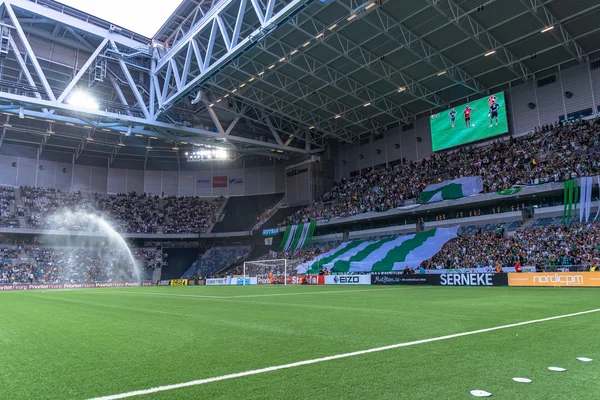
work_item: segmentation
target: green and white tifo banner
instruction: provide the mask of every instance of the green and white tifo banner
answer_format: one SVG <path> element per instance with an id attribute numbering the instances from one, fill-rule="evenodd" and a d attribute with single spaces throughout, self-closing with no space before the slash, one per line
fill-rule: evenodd
<path id="1" fill-rule="evenodd" d="M 280 251 L 296 250 L 304 248 L 310 244 L 316 226 L 316 222 L 310 222 L 310 223 L 288 226 L 285 231 L 283 240 L 281 244 Z"/>
<path id="2" fill-rule="evenodd" d="M 483 182 L 481 177 L 476 176 L 474 177 L 464 177 L 453 180 L 441 182 L 442 183 L 428 185 L 420 195 L 419 200 L 422 202 L 426 203 L 444 200 L 458 199 L 464 197 L 474 195 L 480 193 L 483 189 Z"/>
<path id="3" fill-rule="evenodd" d="M 407 266 L 411 268 L 416 268 L 424 261 L 434 256 L 448 241 L 457 237 L 458 226 L 447 228 L 438 228 L 414 234 L 374 241 L 359 240 L 350 242 L 344 242 L 340 246 L 320 255 L 314 259 L 302 264 L 297 267 L 298 273 L 317 273 L 321 267 L 333 272 L 357 272 L 361 271 L 376 272 L 402 270 Z"/>

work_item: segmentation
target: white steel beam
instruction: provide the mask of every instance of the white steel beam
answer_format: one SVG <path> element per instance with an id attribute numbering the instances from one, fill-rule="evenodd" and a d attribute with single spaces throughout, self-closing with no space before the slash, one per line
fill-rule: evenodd
<path id="1" fill-rule="evenodd" d="M 226 136 L 218 132 L 214 132 L 202 129 L 180 126 L 149 119 L 97 110 L 85 110 L 83 114 L 101 119 L 119 123 L 123 126 L 134 126 L 136 133 L 148 135 L 155 135 L 143 129 L 153 129 L 172 133 L 167 138 L 173 140 L 178 138 L 174 135 L 191 135 L 185 140 L 192 143 L 201 143 L 194 140 L 194 137 L 205 137 L 224 138 L 232 142 L 237 142 L 266 148 L 270 148 L 299 153 L 306 153 L 305 149 L 300 149 L 292 147 L 284 147 L 277 144 L 263 141 L 230 135 Z M 22 104 L 29 105 L 28 114 L 38 118 L 57 121 L 61 121 L 68 120 L 76 123 L 81 120 L 56 115 L 53 111 L 61 111 L 71 113 L 83 113 L 79 107 L 68 104 L 11 93 L 0 91 L 0 99 L 18 104 Z M 35 107 L 40 108 L 48 108 L 50 113 L 34 111 Z M 81 124 L 84 125 L 89 124 L 89 121 Z"/>
<path id="2" fill-rule="evenodd" d="M 45 6 L 40 2 L 28 0 L 4 0 L 5 4 L 13 6 L 61 23 L 82 31 L 88 32 L 98 37 L 104 38 L 109 37 L 120 44 L 133 49 L 149 45 L 149 43 L 140 41 L 116 32 L 85 21 L 68 14 Z"/>
<path id="3" fill-rule="evenodd" d="M 100 53 L 105 47 L 109 40 L 106 37 L 101 43 L 95 50 L 90 57 L 84 64 L 62 93 L 57 100 L 60 103 L 65 101 L 67 97 L 79 81 L 87 71 L 91 65 L 96 59 Z"/>
<path id="4" fill-rule="evenodd" d="M 36 57 L 26 35 L 21 26 L 9 1 L 5 5 L 6 11 L 10 18 L 28 55 L 33 66 L 45 90 L 47 95 L 52 101 L 57 100 Z"/>
<path id="5" fill-rule="evenodd" d="M 242 53 L 252 47 L 280 24 L 307 5 L 313 0 L 293 0 L 288 3 L 280 10 L 269 18 L 265 18 L 258 2 L 254 1 L 252 5 L 261 24 L 253 27 L 253 32 L 244 38 L 238 38 L 240 32 L 235 29 L 233 37 L 224 40 L 224 44 L 228 44 L 232 47 L 217 59 L 213 61 L 212 51 L 219 26 L 219 21 L 228 9 L 241 0 L 223 0 L 221 3 L 211 9 L 204 18 L 189 31 L 169 50 L 165 56 L 158 61 L 154 74 L 160 75 L 165 66 L 172 65 L 170 60 L 181 54 L 191 41 L 210 27 L 211 31 L 208 44 L 203 59 L 197 59 L 198 63 L 203 65 L 204 69 L 181 88 L 164 100 L 162 105 L 156 113 L 156 117 L 179 101 Z M 170 86 L 170 79 L 165 81 L 163 91 Z M 237 10 L 238 15 L 244 11 L 240 6 Z M 221 20 L 222 30 L 226 32 L 223 25 Z M 236 17 L 236 26 L 240 19 Z M 274 8 L 274 4 L 267 6 Z"/>

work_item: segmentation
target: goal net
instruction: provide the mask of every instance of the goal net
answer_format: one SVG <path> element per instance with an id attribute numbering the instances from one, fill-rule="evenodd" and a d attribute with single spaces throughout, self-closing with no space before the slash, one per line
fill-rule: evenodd
<path id="1" fill-rule="evenodd" d="M 246 282 L 246 278 L 251 278 L 256 277 L 259 284 L 287 284 L 288 276 L 288 268 L 287 270 L 288 260 L 284 259 L 274 259 L 272 260 L 268 260 L 248 261 L 244 262 L 243 267 L 244 282 Z"/>

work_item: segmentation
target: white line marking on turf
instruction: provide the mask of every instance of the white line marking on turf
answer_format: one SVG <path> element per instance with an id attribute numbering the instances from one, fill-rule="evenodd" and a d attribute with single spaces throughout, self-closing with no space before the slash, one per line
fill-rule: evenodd
<path id="1" fill-rule="evenodd" d="M 373 292 L 393 290 L 407 290 L 408 288 L 393 288 L 388 289 L 369 289 L 347 290 L 322 291 L 308 292 L 278 293 L 263 294 L 249 295 L 227 296 L 196 295 L 192 294 L 162 293 L 155 292 L 119 291 L 115 290 L 105 291 L 98 291 L 93 293 L 121 293 L 133 295 L 147 295 L 162 296 L 185 297 L 199 298 L 218 299 L 227 299 L 246 298 L 265 297 L 282 296 L 301 295 L 324 294 L 358 292 Z"/>
<path id="2" fill-rule="evenodd" d="M 176 384 L 161 386 L 153 388 L 94 398 L 90 400 L 114 400 L 149 394 L 188 387 L 237 378 L 254 375 L 324 362 L 394 349 L 404 347 L 440 341 L 454 338 L 461 337 L 532 324 L 600 312 L 600 308 L 591 310 L 568 314 L 521 322 L 489 328 L 482 329 L 432 338 L 395 344 L 381 347 L 330 356 L 264 368 L 237 373 Z"/>

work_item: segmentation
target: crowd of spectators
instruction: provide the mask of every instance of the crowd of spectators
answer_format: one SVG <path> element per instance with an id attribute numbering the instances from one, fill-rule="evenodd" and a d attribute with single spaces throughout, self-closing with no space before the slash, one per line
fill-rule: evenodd
<path id="1" fill-rule="evenodd" d="M 112 282 L 121 281 L 135 281 L 134 269 L 125 253 L 116 252 L 112 249 L 99 247 L 95 248 L 84 248 L 24 247 L 24 257 L 19 257 L 19 250 L 15 248 L 0 249 L 0 284 L 27 283 L 37 283 L 41 284 L 54 283 Z M 153 270 L 161 265 L 161 260 L 156 258 L 156 249 L 139 249 L 134 251 L 134 257 L 142 272 L 142 279 L 150 279 Z"/>
<path id="2" fill-rule="evenodd" d="M 115 223 L 117 231 L 135 233 L 156 233 L 159 227 L 163 222 L 163 215 L 159 208 L 159 197 L 150 195 L 144 193 L 140 195 L 134 192 L 127 193 L 129 194 L 105 195 L 101 195 L 97 194 L 94 196 L 97 204 L 98 211 L 109 215 L 111 220 Z"/>
<path id="3" fill-rule="evenodd" d="M 90 197 L 80 191 L 70 192 L 63 191 L 51 188 L 49 189 L 36 187 L 22 186 L 20 189 L 23 202 L 26 208 L 26 214 L 27 227 L 30 229 L 57 229 L 80 230 L 86 229 L 88 226 L 80 226 L 79 222 L 66 219 L 56 218 L 52 218 L 54 214 L 62 210 L 90 212 L 94 210 L 94 206 Z"/>
<path id="4" fill-rule="evenodd" d="M 66 192 L 56 189 L 37 188 L 24 186 L 20 189 L 25 208 L 19 214 L 26 217 L 27 229 L 53 229 L 94 231 L 98 229 L 89 223 L 61 218 L 60 210 L 89 212 L 105 216 L 117 231 L 132 233 L 158 233 L 162 229 L 163 233 L 194 233 L 205 232 L 216 221 L 218 209 L 224 204 L 224 198 L 174 197 L 164 197 L 162 208 L 160 196 L 143 193 L 139 194 L 132 192 L 125 194 L 108 195 L 100 194 L 87 194 L 80 192 Z M 10 226 L 19 227 L 18 215 L 11 210 L 15 209 L 13 189 L 0 189 L 0 227 Z"/>
<path id="5" fill-rule="evenodd" d="M 441 251 L 436 254 L 432 259 L 422 263 L 425 268 L 448 268 L 503 267 L 512 267 L 518 262 L 522 265 L 534 266 L 543 268 L 555 266 L 577 266 L 586 269 L 600 262 L 600 226 L 597 222 L 587 224 L 557 225 L 531 229 L 521 229 L 509 235 L 500 230 L 489 232 L 480 232 L 474 235 L 461 235 L 445 244 Z"/>
<path id="6" fill-rule="evenodd" d="M 163 233 L 192 233 L 205 232 L 216 220 L 218 210 L 223 204 L 224 198 L 219 198 L 211 199 L 195 197 L 166 197 L 164 201 L 165 223 L 163 227 Z"/>
<path id="7" fill-rule="evenodd" d="M 19 228 L 20 224 L 18 219 L 16 210 L 14 192 L 12 188 L 0 187 L 0 227 L 5 228 Z"/>
<path id="8" fill-rule="evenodd" d="M 546 125 L 529 134 L 516 138 L 500 139 L 482 147 L 472 146 L 450 151 L 433 153 L 429 158 L 418 161 L 408 161 L 395 166 L 377 170 L 373 169 L 360 176 L 340 181 L 317 202 L 299 210 L 287 218 L 282 225 L 324 220 L 370 212 L 386 211 L 403 205 L 407 199 L 417 199 L 422 190 L 429 184 L 470 176 L 482 176 L 484 192 L 493 192 L 507 189 L 514 185 L 531 185 L 561 181 L 572 178 L 597 175 L 600 171 L 600 163 L 596 155 L 600 152 L 600 119 L 575 121 L 565 125 L 561 123 Z"/>

